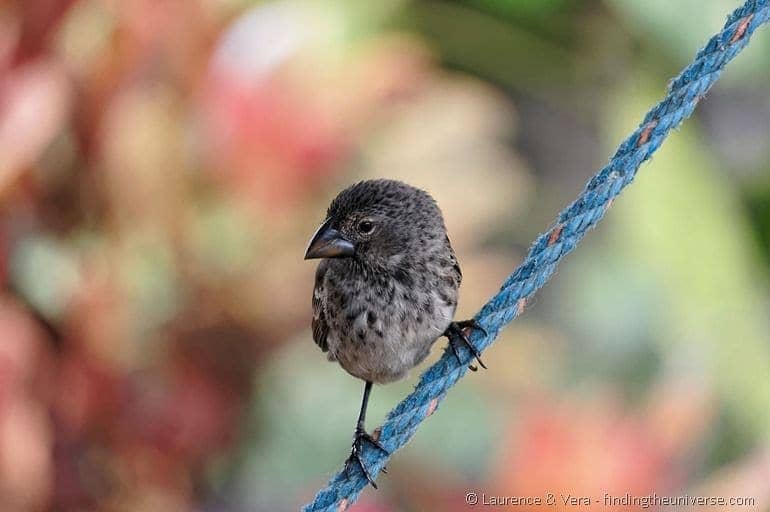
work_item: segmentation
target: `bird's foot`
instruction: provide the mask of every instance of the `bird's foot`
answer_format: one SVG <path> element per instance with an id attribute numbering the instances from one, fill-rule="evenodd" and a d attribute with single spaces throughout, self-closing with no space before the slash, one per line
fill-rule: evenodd
<path id="1" fill-rule="evenodd" d="M 346 462 L 346 468 L 350 464 L 357 464 L 361 469 L 368 482 L 377 490 L 377 486 L 373 479 L 371 474 L 362 459 L 364 441 L 368 442 L 387 455 L 391 454 L 378 440 L 368 433 L 360 425 L 355 430 L 351 453 Z M 386 468 L 382 468 L 383 473 L 387 473 Z"/>
<path id="2" fill-rule="evenodd" d="M 444 334 L 449 340 L 449 345 L 458 361 L 463 364 L 458 348 L 459 343 L 465 345 L 471 352 L 482 368 L 487 369 L 480 357 L 480 351 L 471 343 L 469 338 L 466 333 L 466 329 L 476 329 L 480 330 L 486 335 L 487 333 L 485 329 L 479 325 L 475 319 L 465 320 L 466 321 L 453 322 L 448 326 Z M 477 371 L 477 367 L 469 363 L 469 368 L 473 371 Z"/>

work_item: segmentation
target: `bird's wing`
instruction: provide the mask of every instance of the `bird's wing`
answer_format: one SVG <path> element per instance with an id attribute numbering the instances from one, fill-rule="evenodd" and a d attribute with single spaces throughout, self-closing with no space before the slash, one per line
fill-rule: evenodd
<path id="1" fill-rule="evenodd" d="M 449 247 L 450 257 L 451 261 L 453 265 L 453 269 L 458 288 L 461 283 L 462 279 L 462 272 L 458 261 L 454 251 L 449 240 L 448 234 L 446 238 L 447 246 Z"/>
<path id="2" fill-rule="evenodd" d="M 328 326 L 325 315 L 324 306 L 325 296 L 324 281 L 324 277 L 328 267 L 326 261 L 322 261 L 319 265 L 316 271 L 312 302 L 313 313 L 312 326 L 313 339 L 323 352 L 328 352 L 328 346 L 327 339 L 328 331 Z"/>

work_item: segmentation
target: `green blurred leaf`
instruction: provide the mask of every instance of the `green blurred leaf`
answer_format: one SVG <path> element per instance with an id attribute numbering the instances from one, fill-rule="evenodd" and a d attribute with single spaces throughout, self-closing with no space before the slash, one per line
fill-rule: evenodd
<path id="1" fill-rule="evenodd" d="M 767 342 L 768 323 L 766 291 L 760 285 L 767 282 L 767 276 L 761 264 L 734 186 L 714 165 L 714 158 L 696 135 L 695 122 L 689 121 L 680 132 L 674 132 L 651 162 L 643 167 L 633 186 L 627 191 L 610 214 L 615 257 L 622 260 L 635 273 L 647 276 L 659 290 L 655 337 L 672 359 L 685 358 L 677 363 L 692 368 L 704 367 L 712 377 L 714 387 L 749 432 L 765 434 L 770 428 L 770 348 Z M 635 80 L 619 93 L 611 105 L 607 125 L 611 140 L 617 140 L 638 122 L 644 109 L 657 98 Z"/>
<path id="2" fill-rule="evenodd" d="M 627 26 L 640 37 L 652 48 L 658 48 L 675 61 L 670 65 L 676 69 L 689 62 L 697 51 L 705 45 L 711 35 L 722 28 L 728 15 L 742 3 L 734 0 L 681 0 L 674 2 L 667 0 L 606 0 L 608 6 L 617 12 Z M 724 84 L 737 83 L 747 80 L 755 81 L 759 80 L 766 81 L 770 78 L 770 68 L 766 56 L 770 46 L 770 39 L 760 31 L 752 40 L 752 44 L 736 62 L 730 66 L 730 70 L 720 83 L 723 88 Z"/>
<path id="3" fill-rule="evenodd" d="M 80 282 L 80 276 L 75 254 L 67 247 L 54 238 L 41 234 L 20 241 L 11 257 L 11 279 L 22 295 L 39 311 L 48 318 L 58 318 L 64 311 Z"/>

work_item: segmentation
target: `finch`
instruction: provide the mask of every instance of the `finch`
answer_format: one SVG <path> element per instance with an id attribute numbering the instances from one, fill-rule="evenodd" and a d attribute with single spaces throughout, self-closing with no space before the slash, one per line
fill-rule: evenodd
<path id="1" fill-rule="evenodd" d="M 425 191 L 395 180 L 378 179 L 359 182 L 340 192 L 328 208 L 326 218 L 312 237 L 304 259 L 322 258 L 317 268 L 312 300 L 312 334 L 316 344 L 351 375 L 365 381 L 363 398 L 348 462 L 358 464 L 371 486 L 376 486 L 361 457 L 364 443 L 369 443 L 380 450 L 387 451 L 364 427 L 367 405 L 373 383 L 384 384 L 404 378 L 410 370 L 426 358 L 434 341 L 446 335 L 456 358 L 463 364 L 458 347 L 465 345 L 483 367 L 478 351 L 470 342 L 466 332 L 470 328 L 480 328 L 474 320 L 453 322 L 462 276 L 461 270 L 449 240 L 441 211 L 432 197 Z"/>

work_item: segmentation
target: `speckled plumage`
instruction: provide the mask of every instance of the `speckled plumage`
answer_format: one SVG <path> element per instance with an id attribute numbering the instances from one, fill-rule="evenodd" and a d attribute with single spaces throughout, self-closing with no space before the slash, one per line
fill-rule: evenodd
<path id="1" fill-rule="evenodd" d="M 358 183 L 342 191 L 330 205 L 327 215 L 331 226 L 356 245 L 353 257 L 323 259 L 317 268 L 313 298 L 313 335 L 315 342 L 350 374 L 366 381 L 388 383 L 402 378 L 428 355 L 431 346 L 447 329 L 454 315 L 462 275 L 448 237 L 441 212 L 434 200 L 426 192 L 398 181 L 388 180 L 372 180 Z M 371 233 L 362 233 L 358 226 L 369 221 L 373 227 Z"/>

